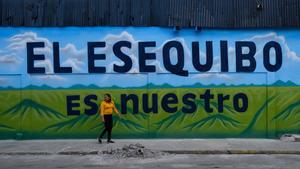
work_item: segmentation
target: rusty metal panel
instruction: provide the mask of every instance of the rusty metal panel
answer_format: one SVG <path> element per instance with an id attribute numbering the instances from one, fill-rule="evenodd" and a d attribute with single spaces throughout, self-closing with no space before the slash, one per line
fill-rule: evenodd
<path id="1" fill-rule="evenodd" d="M 131 25 L 147 26 L 150 25 L 151 7 L 151 1 L 132 0 L 131 7 L 131 15 L 130 17 Z"/>
<path id="2" fill-rule="evenodd" d="M 1 25 L 4 26 L 23 26 L 24 24 L 24 1 L 22 0 L 1 0 L 1 6 L 2 12 Z"/>
<path id="3" fill-rule="evenodd" d="M 169 10 L 170 6 L 169 7 L 170 2 L 169 1 L 171 0 L 152 0 L 151 11 L 151 20 L 150 25 L 155 26 L 169 26 L 169 22 L 170 18 Z"/>
<path id="4" fill-rule="evenodd" d="M 24 26 L 40 26 L 43 24 L 44 12 L 45 7 L 44 6 L 46 1 L 42 0 L 28 0 L 24 1 L 24 22 L 23 20 Z"/>
<path id="5" fill-rule="evenodd" d="M 122 26 L 131 25 L 131 6 L 132 0 L 114 0 L 109 2 L 109 22 L 106 24 L 104 25 L 109 25 Z"/>
<path id="6" fill-rule="evenodd" d="M 153 26 L 171 26 L 192 27 L 197 26 L 207 28 L 270 28 L 279 27 L 296 28 L 300 26 L 300 4 L 299 0 L 0 0 L 0 6 L 1 26 L 82 26 Z"/>
<path id="7" fill-rule="evenodd" d="M 58 16 L 58 18 L 63 18 L 63 23 L 66 25 L 71 25 L 76 26 L 87 25 L 88 21 L 88 4 L 87 2 L 89 1 L 77 0 L 63 0 L 62 3 L 63 8 L 62 14 L 63 12 L 63 16 Z"/>
<path id="8" fill-rule="evenodd" d="M 63 16 L 62 9 L 61 10 L 62 5 L 60 5 L 60 1 L 58 0 L 45 0 L 45 5 L 43 9 L 42 9 L 44 14 L 42 20 L 42 25 L 40 26 L 53 26 L 51 25 L 63 26 L 63 20 L 62 18 L 58 18 L 58 16 Z"/>

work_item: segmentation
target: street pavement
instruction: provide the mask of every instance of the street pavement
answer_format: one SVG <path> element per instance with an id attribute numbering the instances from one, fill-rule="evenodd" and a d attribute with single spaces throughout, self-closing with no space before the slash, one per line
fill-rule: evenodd
<path id="1" fill-rule="evenodd" d="M 0 169 L 16 169 L 20 168 L 25 169 L 52 169 L 56 168 L 73 169 L 121 169 L 175 169 L 179 168 L 204 169 L 217 169 L 215 168 L 234 169 L 298 169 L 300 165 L 300 155 L 240 155 L 232 154 L 234 155 L 222 154 L 209 155 L 179 154 L 172 154 L 157 159 L 153 158 L 139 159 L 134 158 L 124 159 L 113 159 L 105 158 L 100 155 L 0 155 Z"/>
<path id="2" fill-rule="evenodd" d="M 119 139 L 113 140 L 116 142 L 110 145 L 103 140 L 103 144 L 98 144 L 96 139 L 83 139 L 73 140 L 68 140 L 0 140 L 0 154 L 97 154 L 100 152 L 116 148 L 121 148 L 125 145 L 139 143 L 150 149 L 172 153 L 181 154 L 300 154 L 300 142 L 288 142 L 275 139 Z"/>
<path id="3" fill-rule="evenodd" d="M 116 169 L 143 168 L 147 169 L 164 168 L 168 169 L 179 168 L 221 168 L 230 169 L 235 168 L 264 169 L 268 168 L 282 169 L 280 168 L 297 169 L 300 165 L 300 142 L 290 142 L 272 139 L 137 139 L 116 139 L 114 144 L 102 143 L 104 144 L 98 144 L 96 139 L 85 139 L 83 140 L 4 140 L 0 141 L 0 169 L 20 168 L 41 169 L 64 168 L 68 169 L 83 168 L 111 168 Z M 151 151 L 164 152 L 162 155 L 151 157 L 124 157 L 103 153 L 106 152 L 119 152 L 124 150 L 124 146 L 132 145 L 138 143 Z M 110 151 L 117 149 L 121 151 Z"/>

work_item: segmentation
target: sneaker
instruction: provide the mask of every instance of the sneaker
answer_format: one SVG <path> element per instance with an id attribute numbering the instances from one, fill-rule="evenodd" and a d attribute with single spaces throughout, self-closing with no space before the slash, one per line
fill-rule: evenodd
<path id="1" fill-rule="evenodd" d="M 108 140 L 107 143 L 116 143 L 114 141 L 110 140 Z"/>
<path id="2" fill-rule="evenodd" d="M 98 143 L 100 143 L 101 145 L 102 141 L 100 137 L 98 139 Z"/>

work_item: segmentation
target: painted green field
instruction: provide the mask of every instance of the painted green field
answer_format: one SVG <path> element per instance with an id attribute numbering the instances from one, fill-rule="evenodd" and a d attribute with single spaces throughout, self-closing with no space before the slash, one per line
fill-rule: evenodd
<path id="1" fill-rule="evenodd" d="M 84 97 L 95 93 L 98 97 L 97 104 L 101 101 L 104 93 L 110 93 L 120 111 L 120 94 L 135 94 L 139 96 L 139 113 L 132 115 L 132 103 L 128 101 L 128 113 L 120 118 L 115 115 L 114 119 L 113 138 L 229 138 L 236 137 L 271 138 L 278 137 L 284 133 L 300 133 L 300 87 L 227 87 L 225 88 L 210 88 L 212 94 L 216 94 L 221 93 L 230 95 L 230 100 L 224 102 L 224 112 L 220 114 L 217 110 L 218 103 L 216 96 L 211 102 L 211 106 L 214 110 L 212 114 L 205 112 L 203 99 L 200 99 L 199 95 L 204 93 L 207 88 L 176 88 L 154 89 L 116 89 L 70 90 L 66 89 L 56 90 L 24 90 L 20 91 L 14 90 L 9 91 L 3 90 L 0 91 L 0 139 L 27 139 L 50 138 L 96 138 L 99 132 L 103 129 L 103 125 L 98 114 L 89 116 L 83 113 L 85 109 L 90 109 L 90 106 L 84 104 Z M 151 113 L 147 114 L 143 112 L 141 99 L 143 93 L 149 93 L 149 99 L 152 93 L 158 93 L 158 114 Z M 167 93 L 175 93 L 178 97 L 178 111 L 174 113 L 168 113 L 164 111 L 161 106 L 161 98 Z M 81 114 L 78 116 L 67 116 L 66 97 L 69 95 L 80 95 L 80 108 Z M 232 97 L 239 92 L 245 93 L 248 97 L 249 106 L 246 112 L 241 113 L 235 111 L 232 101 Z M 195 100 L 197 107 L 197 112 L 188 114 L 182 112 L 183 103 L 181 97 L 187 93 L 192 93 L 197 96 Z"/>

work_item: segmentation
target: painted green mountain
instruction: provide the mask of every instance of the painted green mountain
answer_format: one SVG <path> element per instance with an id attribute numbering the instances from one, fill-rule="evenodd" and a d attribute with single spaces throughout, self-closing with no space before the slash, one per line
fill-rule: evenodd
<path id="1" fill-rule="evenodd" d="M 294 118 L 296 116 L 300 115 L 300 101 L 297 101 L 291 104 L 283 110 L 280 112 L 275 116 L 273 118 L 274 121 L 278 120 L 282 120 L 282 121 L 286 120 L 290 118 Z"/>
<path id="2" fill-rule="evenodd" d="M 276 127 L 277 128 L 276 133 L 279 138 L 282 134 L 293 133 L 291 134 L 300 133 L 300 101 L 298 100 L 297 100 L 291 103 L 281 111 L 276 114 L 272 119 L 272 122 L 277 124 Z"/>
<path id="3" fill-rule="evenodd" d="M 24 131 L 25 133 L 30 131 L 31 133 L 38 132 L 47 125 L 59 122 L 66 119 L 66 116 L 65 116 L 53 109 L 29 99 L 24 99 L 23 101 L 13 106 L 5 111 L 0 113 L 2 123 L 5 123 L 2 125 L 12 126 L 16 126 L 20 131 Z"/>
<path id="4" fill-rule="evenodd" d="M 44 120 L 60 120 L 66 118 L 65 116 L 54 110 L 44 105 L 38 103 L 32 100 L 28 99 L 24 99 L 23 101 L 19 103 L 5 111 L 1 113 L 0 114 L 2 116 L 6 116 L 11 119 L 16 118 L 23 119 L 27 117 L 25 116 L 32 115 L 36 116 L 37 119 Z"/>
<path id="5" fill-rule="evenodd" d="M 100 132 L 104 129 L 104 124 L 101 120 L 99 114 L 94 115 L 90 116 L 83 114 L 72 119 L 57 123 L 49 126 L 45 128 L 42 132 L 47 132 L 48 134 L 55 135 L 62 135 L 65 133 L 67 133 L 66 137 L 70 136 L 74 137 L 74 135 L 81 137 L 83 137 L 94 136 Z M 146 131 L 146 128 L 140 124 L 136 122 L 129 120 L 128 121 L 128 117 L 123 117 L 113 116 L 114 125 L 114 129 L 112 130 L 116 131 L 119 130 L 119 132 L 113 132 L 117 135 L 124 134 L 130 135 L 138 133 L 136 132 L 142 133 Z"/>
<path id="6" fill-rule="evenodd" d="M 184 129 L 190 128 L 188 126 L 193 126 L 197 124 L 195 123 L 202 123 L 206 120 L 202 119 L 198 121 L 195 121 L 197 114 L 198 113 L 187 114 L 180 111 L 179 111 L 161 120 L 156 123 L 155 124 L 157 128 L 157 130 L 164 130 L 168 128 L 172 128 L 175 126 L 182 126 L 182 128 L 186 128 Z M 225 116 L 227 115 L 217 115 L 213 116 L 209 116 L 209 119 L 206 119 L 207 121 L 211 120 L 220 122 L 222 123 L 224 128 L 228 128 L 228 125 L 225 124 L 227 120 L 229 120 L 230 119 Z M 228 105 L 224 105 L 224 113 L 231 115 L 235 115 L 236 113 L 232 107 Z M 195 102 L 196 102 L 197 110 L 204 109 L 204 102 L 205 101 L 196 99 Z M 211 103 L 211 107 L 216 111 L 218 108 L 217 102 L 213 101 Z M 231 120 L 232 124 L 236 124 L 235 120 Z M 187 124 L 186 120 L 193 124 Z M 186 126 L 183 126 L 181 125 L 185 124 Z M 236 125 L 232 125 L 233 128 Z M 202 125 L 198 126 L 201 128 Z"/>
<path id="7" fill-rule="evenodd" d="M 222 87 L 233 87 L 252 86 L 266 86 L 266 84 L 260 84 L 262 85 L 254 84 L 241 84 L 237 85 L 229 84 L 222 83 L 224 84 L 210 84 L 206 85 L 198 82 L 197 83 L 190 85 L 174 86 L 170 84 L 166 83 L 159 85 L 158 85 L 151 83 L 145 84 L 147 85 L 132 87 L 126 87 L 126 89 L 145 88 L 151 89 L 160 88 L 200 88 L 215 87 L 213 88 Z M 121 87 L 116 85 L 104 87 L 101 87 L 94 84 L 86 85 L 80 84 L 76 84 L 69 87 L 52 87 L 48 85 L 43 85 L 39 86 L 35 85 L 29 85 L 23 88 L 23 89 L 32 90 L 42 90 L 61 89 L 124 89 L 124 87 Z M 285 82 L 281 80 L 279 80 L 270 85 L 271 86 L 297 86 L 299 85 L 289 80 Z M 20 88 L 15 88 L 10 86 L 8 87 L 0 87 L 0 90 L 15 90 Z"/>
<path id="8" fill-rule="evenodd" d="M 86 132 L 86 129 L 91 130 L 93 130 L 95 125 L 98 123 L 102 125 L 99 126 L 103 126 L 100 120 L 100 118 L 98 114 L 90 116 L 89 116 L 85 114 L 81 114 L 81 115 L 75 117 L 71 119 L 66 120 L 62 122 L 61 122 L 48 126 L 41 131 L 44 132 L 52 132 L 57 133 L 62 132 L 62 133 L 67 131 L 68 132 L 78 132 L 84 129 Z"/>
<path id="9" fill-rule="evenodd" d="M 239 127 L 240 123 L 239 121 L 235 120 L 234 119 L 223 114 L 219 114 L 210 115 L 207 117 L 198 121 L 194 122 L 193 123 L 186 126 L 185 129 L 191 130 L 196 129 L 200 129 L 203 127 L 209 128 L 213 128 L 217 123 L 221 124 L 221 125 L 224 129 L 237 128 Z"/>
<path id="10" fill-rule="evenodd" d="M 113 138 L 220 138 L 243 137 L 257 137 L 272 138 L 285 133 L 300 133 L 300 93 L 299 87 L 291 87 L 279 86 L 266 88 L 265 86 L 261 87 L 254 87 L 212 88 L 211 92 L 215 94 L 221 93 L 230 95 L 231 99 L 224 102 L 224 113 L 218 113 L 217 97 L 210 101 L 212 107 L 214 111 L 210 113 L 205 112 L 203 99 L 199 99 L 199 95 L 203 93 L 206 89 L 198 88 L 190 88 L 150 89 L 146 91 L 143 89 L 136 89 L 108 90 L 109 89 L 90 90 L 22 90 L 22 98 L 28 98 L 19 102 L 20 92 L 16 91 L 2 91 L 1 95 L 3 100 L 0 113 L 0 139 L 14 139 L 20 132 L 26 139 L 45 138 L 95 138 L 103 129 L 103 124 L 98 114 L 90 116 L 84 115 L 84 109 L 90 107 L 84 104 L 84 97 L 92 93 L 102 93 L 107 92 L 111 93 L 114 98 L 117 107 L 120 111 L 120 93 L 130 94 L 131 93 L 141 96 L 144 92 L 153 93 L 157 93 L 160 97 L 170 92 L 175 93 L 180 98 L 185 94 L 191 92 L 197 95 L 195 102 L 199 108 L 194 113 L 188 114 L 181 112 L 183 106 L 185 106 L 181 98 L 178 101 L 178 112 L 174 113 L 169 113 L 164 111 L 161 105 L 158 106 L 158 113 L 146 113 L 142 112 L 142 102 L 139 102 L 139 110 L 137 114 L 132 114 L 132 102 L 128 102 L 127 113 L 120 118 L 114 116 Z M 80 106 L 81 116 L 66 116 L 66 96 L 71 94 L 76 94 L 80 95 Z M 232 103 L 233 95 L 240 92 L 245 93 L 248 97 L 248 108 L 246 112 L 236 112 Z"/>
<path id="11" fill-rule="evenodd" d="M 289 80 L 285 82 L 281 80 L 280 80 L 276 81 L 276 82 L 271 85 L 273 86 L 297 86 L 297 84 Z"/>
<path id="12" fill-rule="evenodd" d="M 270 102 L 275 98 L 273 97 L 271 98 L 270 98 L 266 101 L 265 102 L 258 110 L 259 111 L 255 112 L 253 119 L 252 119 L 246 128 L 247 129 L 245 129 L 241 132 L 241 136 L 246 137 L 246 136 L 249 137 L 257 135 L 262 135 L 262 137 L 265 136 L 266 133 L 259 133 L 254 130 L 254 128 L 257 124 L 257 121 L 258 123 L 260 119 L 264 119 L 263 118 L 264 113 L 266 113 L 268 104 L 270 104 Z"/>
<path id="13" fill-rule="evenodd" d="M 45 89 L 43 90 L 50 89 L 54 89 L 54 88 L 48 85 L 43 85 L 39 86 L 35 85 L 29 85 L 23 88 L 26 89 Z"/>
<path id="14" fill-rule="evenodd" d="M 15 130 L 15 129 L 6 125 L 2 124 L 0 124 L 0 130 Z"/>
<path id="15" fill-rule="evenodd" d="M 16 126 L 12 127 L 2 124 L 0 124 L 0 139 L 10 139 L 15 138 L 15 137 L 17 130 L 18 129 L 13 128 Z"/>
<path id="16" fill-rule="evenodd" d="M 19 88 L 15 88 L 11 86 L 7 86 L 9 87 L 0 87 L 0 90 L 19 90 Z"/>
<path id="17" fill-rule="evenodd" d="M 78 137 L 94 137 L 98 134 L 104 129 L 104 124 L 101 120 L 100 116 L 97 112 L 97 114 L 89 116 L 85 114 L 80 115 L 71 119 L 48 126 L 43 129 L 42 132 L 47 133 L 51 135 L 63 135 L 66 137 L 74 137 L 74 135 Z M 113 129 L 113 133 L 117 136 L 121 135 L 134 136 L 145 133 L 147 130 L 147 126 L 144 125 L 147 124 L 148 118 L 146 114 L 140 112 L 134 115 L 132 114 L 128 114 L 124 116 L 119 117 L 113 114 L 113 124 L 114 128 Z M 131 108 L 127 110 L 131 113 Z M 118 108 L 119 106 L 117 103 L 116 105 Z M 63 133 L 68 133 L 66 134 Z"/>
<path id="18" fill-rule="evenodd" d="M 196 113 L 190 114 L 186 114 L 181 111 L 179 111 L 175 113 L 170 115 L 167 117 L 159 121 L 154 124 L 157 131 L 158 130 L 163 130 L 174 127 L 175 125 L 180 126 L 186 118 L 194 118 L 196 115 Z M 197 108 L 197 110 L 202 108 L 203 106 L 204 108 L 204 101 L 200 100 L 196 100 Z"/>

